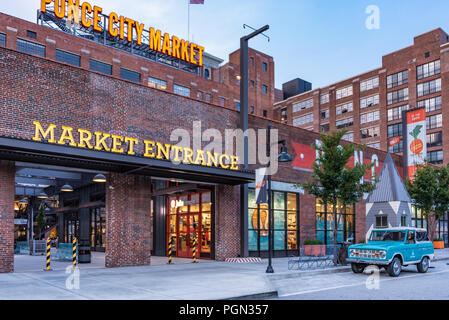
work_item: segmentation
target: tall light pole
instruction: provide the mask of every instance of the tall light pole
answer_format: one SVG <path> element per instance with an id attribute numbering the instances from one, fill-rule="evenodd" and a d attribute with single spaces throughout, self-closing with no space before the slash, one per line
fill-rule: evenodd
<path id="1" fill-rule="evenodd" d="M 272 260 L 274 244 L 273 230 L 274 220 L 272 209 L 272 204 L 271 175 L 271 161 L 269 161 L 268 164 L 269 171 L 267 180 L 268 180 L 267 192 L 268 194 L 268 220 L 269 224 L 268 229 L 268 265 L 265 273 L 274 273 L 272 265 Z M 292 161 L 292 157 L 287 153 L 286 140 L 281 140 L 276 143 L 276 146 L 282 143 L 282 148 L 281 152 L 278 157 L 278 162 L 287 162 Z M 269 122 L 268 128 L 267 147 L 266 145 L 268 159 L 271 159 L 271 125 Z"/>
<path id="2" fill-rule="evenodd" d="M 269 29 L 269 25 L 265 25 L 265 26 L 257 30 L 248 35 L 241 38 L 240 41 L 240 112 L 240 127 L 245 134 L 248 129 L 248 84 L 249 80 L 248 71 L 248 41 L 252 38 L 260 34 Z M 244 257 L 248 256 L 248 202 L 248 184 L 241 185 L 241 202 L 241 256 Z M 247 135 L 244 135 L 244 159 L 243 166 L 244 170 L 248 170 L 248 139 Z M 246 27 L 252 28 L 244 24 L 244 28 Z"/>

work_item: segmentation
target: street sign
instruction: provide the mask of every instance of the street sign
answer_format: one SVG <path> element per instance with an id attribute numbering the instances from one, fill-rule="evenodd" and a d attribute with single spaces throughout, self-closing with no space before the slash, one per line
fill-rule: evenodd
<path id="1" fill-rule="evenodd" d="M 28 220 L 26 219 L 14 219 L 14 224 L 17 225 L 26 225 L 28 224 Z"/>

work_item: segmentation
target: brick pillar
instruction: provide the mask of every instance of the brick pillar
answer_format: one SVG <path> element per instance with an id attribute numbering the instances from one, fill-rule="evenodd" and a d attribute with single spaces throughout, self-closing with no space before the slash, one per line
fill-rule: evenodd
<path id="1" fill-rule="evenodd" d="M 146 265 L 150 264 L 150 248 L 151 230 L 150 225 L 151 181 L 149 177 L 116 173 L 109 173 L 106 188 L 106 244 L 105 263 L 106 267 L 116 267 Z"/>
<path id="2" fill-rule="evenodd" d="M 355 237 L 356 242 L 360 241 L 365 239 L 367 231 L 366 222 L 366 202 L 363 200 L 355 204 L 355 224 L 356 224 L 355 228 L 356 232 Z"/>
<path id="3" fill-rule="evenodd" d="M 220 185 L 216 187 L 215 224 L 215 259 L 221 261 L 231 257 L 237 257 L 240 253 L 240 186 Z"/>
<path id="4" fill-rule="evenodd" d="M 312 195 L 305 193 L 304 195 L 300 195 L 300 216 L 299 220 L 300 234 L 300 241 L 298 244 L 299 246 L 303 246 L 305 240 L 314 239 L 316 238 L 316 197 Z"/>
<path id="5" fill-rule="evenodd" d="M 15 163 L 10 161 L 0 160 L 0 273 L 14 272 L 14 208 L 15 186 Z"/>

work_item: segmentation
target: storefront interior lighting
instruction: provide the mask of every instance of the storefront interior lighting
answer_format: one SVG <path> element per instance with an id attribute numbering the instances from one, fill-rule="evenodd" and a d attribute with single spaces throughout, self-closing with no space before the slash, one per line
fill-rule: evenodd
<path id="1" fill-rule="evenodd" d="M 105 183 L 106 181 L 106 177 L 102 174 L 98 174 L 96 175 L 95 175 L 92 181 L 94 182 L 101 183 Z"/>
<path id="2" fill-rule="evenodd" d="M 66 184 L 62 186 L 60 190 L 63 192 L 73 192 L 73 187 L 68 184 Z"/>
<path id="3" fill-rule="evenodd" d="M 23 199 L 19 200 L 19 203 L 27 205 L 25 204 L 28 204 L 28 200 L 26 198 L 22 198 Z"/>
<path id="4" fill-rule="evenodd" d="M 48 197 L 48 195 L 44 192 L 42 192 L 38 194 L 37 198 L 42 199 L 47 199 Z"/>

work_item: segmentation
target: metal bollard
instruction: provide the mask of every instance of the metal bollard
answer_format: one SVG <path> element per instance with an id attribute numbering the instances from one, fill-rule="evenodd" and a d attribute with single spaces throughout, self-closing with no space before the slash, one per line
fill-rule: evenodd
<path id="1" fill-rule="evenodd" d="M 47 238 L 46 255 L 46 268 L 43 270 L 47 271 L 51 271 L 50 265 L 51 263 L 51 242 L 50 238 Z"/>
<path id="2" fill-rule="evenodd" d="M 74 237 L 72 242 L 73 244 L 73 268 L 76 268 L 77 264 L 77 251 L 76 253 L 77 245 L 77 241 L 76 237 Z"/>
<path id="3" fill-rule="evenodd" d="M 173 248 L 174 237 L 171 237 L 170 240 L 169 244 L 168 259 L 168 264 L 172 264 L 172 260 Z"/>
<path id="4" fill-rule="evenodd" d="M 193 240 L 193 257 L 192 255 L 193 260 L 192 263 L 197 263 L 196 258 L 197 244 L 198 244 L 197 240 L 197 236 L 195 236 Z"/>

